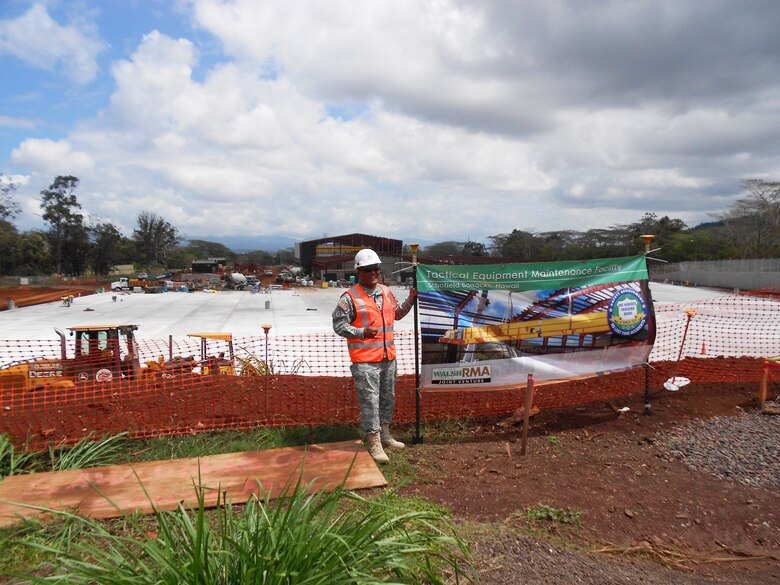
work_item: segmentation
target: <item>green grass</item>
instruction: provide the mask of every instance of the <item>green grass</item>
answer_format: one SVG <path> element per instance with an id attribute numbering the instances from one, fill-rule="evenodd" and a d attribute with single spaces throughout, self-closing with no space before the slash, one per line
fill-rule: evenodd
<path id="1" fill-rule="evenodd" d="M 135 515 L 113 520 L 92 520 L 69 513 L 51 511 L 58 521 L 44 525 L 32 520 L 17 530 L 0 530 L 0 573 L 30 582 L 79 583 L 198 583 L 202 585 L 249 582 L 280 583 L 426 583 L 461 582 L 464 578 L 461 569 L 468 566 L 468 547 L 448 522 L 449 511 L 420 498 L 406 499 L 391 490 L 370 490 L 367 497 L 338 490 L 332 495 L 307 493 L 305 486 L 293 485 L 281 500 L 268 505 L 256 499 L 236 508 L 223 498 L 216 510 L 205 510 L 202 500 L 192 510 L 181 506 L 174 512 L 158 512 L 152 516 Z M 0 437 L 0 468 L 5 474 L 197 456 L 356 439 L 360 435 L 353 426 L 262 428 L 127 441 L 124 436 L 84 439 L 72 446 L 35 453 L 18 452 L 6 437 Z M 420 479 L 406 452 L 393 451 L 384 472 L 394 486 Z M 443 440 L 470 434 L 471 427 L 462 421 L 447 421 L 426 426 L 426 439 Z"/>
<path id="2" fill-rule="evenodd" d="M 419 479 L 418 474 L 419 470 L 410 462 L 406 449 L 402 450 L 388 450 L 390 462 L 381 468 L 382 473 L 391 485 L 399 486 L 407 484 L 414 480 Z"/>
<path id="3" fill-rule="evenodd" d="M 467 437 L 480 425 L 477 422 L 469 418 L 461 419 L 449 419 L 438 421 L 427 422 L 421 429 L 421 434 L 424 443 L 454 443 Z"/>
<path id="4" fill-rule="evenodd" d="M 300 358 L 292 361 L 288 364 L 284 357 L 276 356 L 267 361 L 253 354 L 244 347 L 237 348 L 247 353 L 246 357 L 236 357 L 242 376 L 260 377 L 272 375 L 294 375 L 298 374 L 302 371 L 311 371 L 311 367 L 305 359 Z"/>
<path id="5" fill-rule="evenodd" d="M 299 481 L 287 489 L 269 505 L 253 497 L 245 506 L 234 507 L 223 497 L 213 513 L 205 511 L 203 489 L 199 490 L 199 504 L 190 510 L 181 505 L 175 512 L 156 512 L 154 530 L 140 517 L 128 517 L 119 531 L 116 525 L 62 512 L 53 512 L 69 528 L 54 535 L 39 535 L 32 526 L 6 538 L 3 544 L 12 549 L 32 551 L 25 566 L 3 570 L 4 574 L 36 583 L 144 584 L 148 583 L 215 585 L 239 583 L 458 583 L 467 579 L 463 572 L 469 557 L 468 547 L 449 524 L 444 511 L 421 500 L 405 500 L 390 492 L 372 501 L 339 488 L 332 493 L 310 493 Z"/>
<path id="6" fill-rule="evenodd" d="M 2 529 L 0 533 L 0 574 L 5 574 L 9 571 L 17 570 L 21 568 L 33 567 L 50 560 L 53 556 L 27 546 L 24 540 L 37 539 L 42 538 L 43 529 L 34 531 L 29 529 Z"/>
<path id="7" fill-rule="evenodd" d="M 339 489 L 332 494 L 308 494 L 305 486 L 292 485 L 282 500 L 268 505 L 256 499 L 236 508 L 223 498 L 216 510 L 206 510 L 201 499 L 195 508 L 108 520 L 92 520 L 65 512 L 50 511 L 58 520 L 44 525 L 32 520 L 20 528 L 0 531 L 0 573 L 30 582 L 77 583 L 197 583 L 201 585 L 248 582 L 281 583 L 450 583 L 463 581 L 462 569 L 468 565 L 468 547 L 448 523 L 449 511 L 420 498 L 407 499 L 390 490 L 370 490 L 368 498 Z M 359 433 L 351 426 L 300 427 L 207 433 L 142 440 L 128 440 L 122 435 L 97 439 L 91 436 L 68 448 L 50 448 L 48 452 L 18 453 L 6 437 L 0 437 L 0 470 L 24 473 L 45 468 L 58 469 L 185 457 L 357 439 Z M 414 479 L 416 472 L 403 451 L 394 451 L 384 472 L 396 486 Z"/>
<path id="8" fill-rule="evenodd" d="M 555 523 L 581 525 L 581 512 L 574 510 L 570 508 L 566 508 L 565 510 L 547 506 L 539 503 L 537 508 L 528 508 L 526 511 L 526 518 L 531 521 L 547 521 Z"/>
<path id="9" fill-rule="evenodd" d="M 50 445 L 47 451 L 27 451 L 17 449 L 7 435 L 0 435 L 0 478 L 7 476 L 42 471 L 60 471 L 68 469 L 77 469 L 111 464 L 117 461 L 126 448 L 126 444 L 123 440 L 127 434 L 110 435 L 97 439 L 92 432 L 71 446 L 57 445 Z"/>
<path id="10" fill-rule="evenodd" d="M 422 512 L 431 513 L 442 518 L 449 518 L 451 514 L 450 510 L 444 506 L 429 501 L 421 497 L 415 497 L 409 498 L 399 495 L 394 488 L 386 492 L 383 496 L 384 501 L 389 505 L 393 505 L 400 509 L 412 510 Z"/>
<path id="11" fill-rule="evenodd" d="M 0 477 L 13 474 L 104 465 L 205 456 L 225 453 L 266 449 L 359 439 L 360 433 L 351 425 L 335 425 L 309 426 L 301 425 L 293 427 L 261 427 L 245 430 L 233 430 L 159 437 L 147 439 L 126 440 L 126 433 L 110 435 L 97 439 L 91 434 L 69 447 L 53 446 L 44 452 L 26 452 L 15 448 L 6 435 L 0 435 Z M 425 443 L 453 443 L 468 438 L 479 424 L 469 419 L 429 422 L 420 430 Z M 415 428 L 411 426 L 405 426 L 398 435 L 400 439 L 410 443 Z M 397 457 L 399 473 L 404 461 L 403 457 Z M 399 450 L 396 455 L 404 453 Z"/>
<path id="12" fill-rule="evenodd" d="M 265 427 L 246 430 L 236 430 L 161 437 L 133 441 L 129 443 L 124 452 L 117 457 L 116 463 L 161 460 L 204 456 L 243 451 L 250 451 L 356 439 L 360 436 L 353 427 L 341 425 L 327 426 Z"/>
<path id="13" fill-rule="evenodd" d="M 50 446 L 48 452 L 52 471 L 60 471 L 68 469 L 76 469 L 109 465 L 115 462 L 118 456 L 123 450 L 122 441 L 128 433 L 124 432 L 116 435 L 108 435 L 96 440 L 92 432 L 69 448 Z"/>
<path id="14" fill-rule="evenodd" d="M 26 452 L 16 448 L 7 434 L 2 434 L 0 437 L 0 479 L 7 476 L 28 473 L 35 468 L 37 458 L 39 454 L 35 452 Z"/>

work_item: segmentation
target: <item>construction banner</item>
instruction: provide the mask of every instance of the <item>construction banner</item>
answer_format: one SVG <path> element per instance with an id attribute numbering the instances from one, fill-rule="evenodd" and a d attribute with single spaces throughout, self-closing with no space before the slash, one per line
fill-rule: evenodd
<path id="1" fill-rule="evenodd" d="M 417 281 L 422 347 L 421 388 L 429 391 L 497 389 L 523 386 L 530 372 L 538 383 L 596 376 L 635 367 L 647 362 L 655 336 L 655 318 L 647 281 L 648 275 L 644 256 L 580 261 L 478 265 L 417 265 Z"/>

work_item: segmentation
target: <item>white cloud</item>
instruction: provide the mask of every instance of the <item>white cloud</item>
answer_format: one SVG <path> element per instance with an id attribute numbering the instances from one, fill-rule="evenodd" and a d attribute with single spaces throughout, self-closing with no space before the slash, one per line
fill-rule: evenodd
<path id="1" fill-rule="evenodd" d="M 772 44 L 780 11 L 754 17 L 752 0 L 744 10 L 713 0 L 707 14 L 673 0 L 639 3 L 631 10 L 611 2 L 594 2 L 590 8 L 561 0 L 484 3 L 466 0 L 293 3 L 271 0 L 182 0 L 200 31 L 176 40 L 154 29 L 143 37 L 133 52 L 113 62 L 114 87 L 106 109 L 68 129 L 63 140 L 26 139 L 13 153 L 13 162 L 41 175 L 74 174 L 80 177 L 79 198 L 85 208 L 131 229 L 140 210 L 154 210 L 188 234 L 277 234 L 308 238 L 324 233 L 377 232 L 409 240 L 477 239 L 515 229 L 585 229 L 635 221 L 647 210 L 697 223 L 734 200 L 743 177 L 780 174 L 779 93 L 780 49 Z M 711 32 L 724 32 L 730 17 L 740 18 L 741 27 L 717 46 L 701 42 Z M 202 29 L 214 35 L 204 42 Z"/>
<path id="2" fill-rule="evenodd" d="M 46 172 L 52 175 L 83 175 L 92 173 L 94 169 L 94 162 L 90 154 L 82 151 L 74 150 L 70 142 L 64 140 L 56 141 L 48 139 L 28 139 L 12 152 L 12 160 L 15 165 L 39 172 Z"/>
<path id="3" fill-rule="evenodd" d="M 48 70 L 54 70 L 61 67 L 66 75 L 75 82 L 81 84 L 88 83 L 96 76 L 98 69 L 96 57 L 105 47 L 105 43 L 95 36 L 91 26 L 83 24 L 63 26 L 52 19 L 44 5 L 36 3 L 24 14 L 15 19 L 0 20 L 0 54 L 7 53 L 35 67 Z"/>
<path id="4" fill-rule="evenodd" d="M 237 59 L 271 67 L 308 94 L 325 101 L 365 101 L 380 96 L 387 109 L 400 110 L 413 116 L 462 126 L 488 128 L 493 132 L 524 133 L 543 127 L 548 121 L 549 110 L 535 96 L 535 88 L 519 81 L 517 75 L 496 73 L 496 64 L 506 57 L 514 48 L 496 41 L 482 6 L 478 3 L 440 2 L 418 2 L 411 0 L 363 3 L 358 10 L 350 0 L 336 0 L 326 3 L 255 2 L 251 0 L 196 0 L 194 4 L 195 16 L 201 26 L 218 36 L 228 52 Z"/>
<path id="5" fill-rule="evenodd" d="M 32 129 L 38 124 L 33 120 L 22 118 L 0 115 L 0 127 L 10 128 L 17 129 Z"/>
<path id="6" fill-rule="evenodd" d="M 0 174 L 0 185 L 16 185 L 17 187 L 25 185 L 29 182 L 29 177 L 22 175 L 10 175 Z"/>
<path id="7" fill-rule="evenodd" d="M 419 220 L 420 198 L 401 194 L 440 191 L 443 199 L 455 193 L 477 193 L 487 201 L 506 199 L 506 191 L 521 190 L 529 193 L 550 188 L 556 183 L 538 168 L 527 146 L 500 136 L 470 133 L 463 129 L 387 111 L 380 102 L 372 102 L 361 117 L 343 121 L 326 116 L 324 103 L 308 96 L 285 79 L 268 79 L 246 64 L 225 64 L 214 67 L 200 83 L 191 76 L 197 61 L 193 44 L 154 32 L 147 35 L 131 58 L 113 65 L 117 88 L 107 109 L 96 119 L 83 124 L 68 136 L 75 149 L 89 154 L 94 170 L 92 180 L 82 180 L 81 191 L 110 171 L 122 177 L 84 206 L 101 215 L 119 214 L 129 217 L 152 205 L 187 233 L 243 232 L 254 230 L 306 237 L 326 222 L 329 232 L 361 230 L 362 217 L 373 216 L 378 231 L 390 221 L 393 229 L 414 231 Z M 391 214 L 376 214 L 376 203 L 389 196 L 399 203 Z M 28 141 L 14 159 L 20 163 L 30 159 L 26 151 L 38 143 Z M 431 220 L 440 234 L 453 227 L 450 219 Z"/>

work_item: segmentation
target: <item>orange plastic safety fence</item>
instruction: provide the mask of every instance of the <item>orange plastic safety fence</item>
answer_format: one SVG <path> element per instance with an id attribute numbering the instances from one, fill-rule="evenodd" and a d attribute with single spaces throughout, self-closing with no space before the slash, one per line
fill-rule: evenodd
<path id="1" fill-rule="evenodd" d="M 752 296 L 759 296 L 778 299 L 780 296 L 780 287 L 765 287 L 767 288 L 755 289 L 751 290 L 744 293 Z"/>
<path id="2" fill-rule="evenodd" d="M 780 356 L 772 356 L 771 358 L 764 360 L 763 365 L 764 370 L 767 375 L 769 380 L 776 381 L 780 381 Z"/>
<path id="3" fill-rule="evenodd" d="M 344 340 L 331 332 L 298 335 L 219 339 L 137 340 L 133 351 L 138 360 L 128 360 L 125 347 L 119 360 L 105 347 L 81 349 L 90 353 L 76 358 L 72 341 L 0 341 L 0 433 L 8 433 L 17 445 L 36 450 L 52 443 L 72 443 L 92 433 L 98 436 L 123 432 L 139 437 L 268 426 L 357 424 L 358 410 L 349 370 L 349 358 Z M 669 377 L 682 376 L 699 383 L 720 382 L 758 383 L 762 376 L 763 356 L 780 355 L 780 301 L 764 297 L 730 296 L 691 304 L 656 305 L 657 334 L 648 372 L 650 387 L 658 390 Z M 507 414 L 523 406 L 524 379 L 517 390 L 429 392 L 421 394 L 421 417 L 426 420 Z M 645 367 L 608 375 L 537 387 L 533 404 L 542 409 L 578 405 L 644 390 Z M 399 371 L 395 420 L 405 422 L 415 421 L 414 333 L 396 332 Z"/>

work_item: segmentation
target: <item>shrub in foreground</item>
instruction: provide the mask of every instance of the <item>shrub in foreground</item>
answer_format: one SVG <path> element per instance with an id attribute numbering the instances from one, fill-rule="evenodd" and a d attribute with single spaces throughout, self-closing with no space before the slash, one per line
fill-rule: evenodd
<path id="1" fill-rule="evenodd" d="M 404 506 L 402 499 L 385 497 L 373 501 L 343 490 L 343 485 L 331 493 L 311 492 L 299 481 L 274 500 L 253 498 L 243 506 L 232 506 L 222 494 L 214 511 L 206 511 L 204 487 L 197 487 L 197 506 L 191 509 L 181 504 L 175 512 L 156 511 L 153 519 L 137 516 L 124 518 L 121 531 L 110 523 L 54 511 L 71 533 L 75 524 L 79 538 L 32 538 L 22 530 L 16 544 L 33 548 L 47 557 L 46 565 L 11 573 L 32 582 L 80 584 L 176 584 L 227 585 L 248 583 L 283 584 L 445 583 L 460 582 L 465 577 L 461 571 L 468 559 L 468 547 L 451 527 L 441 511 Z"/>

